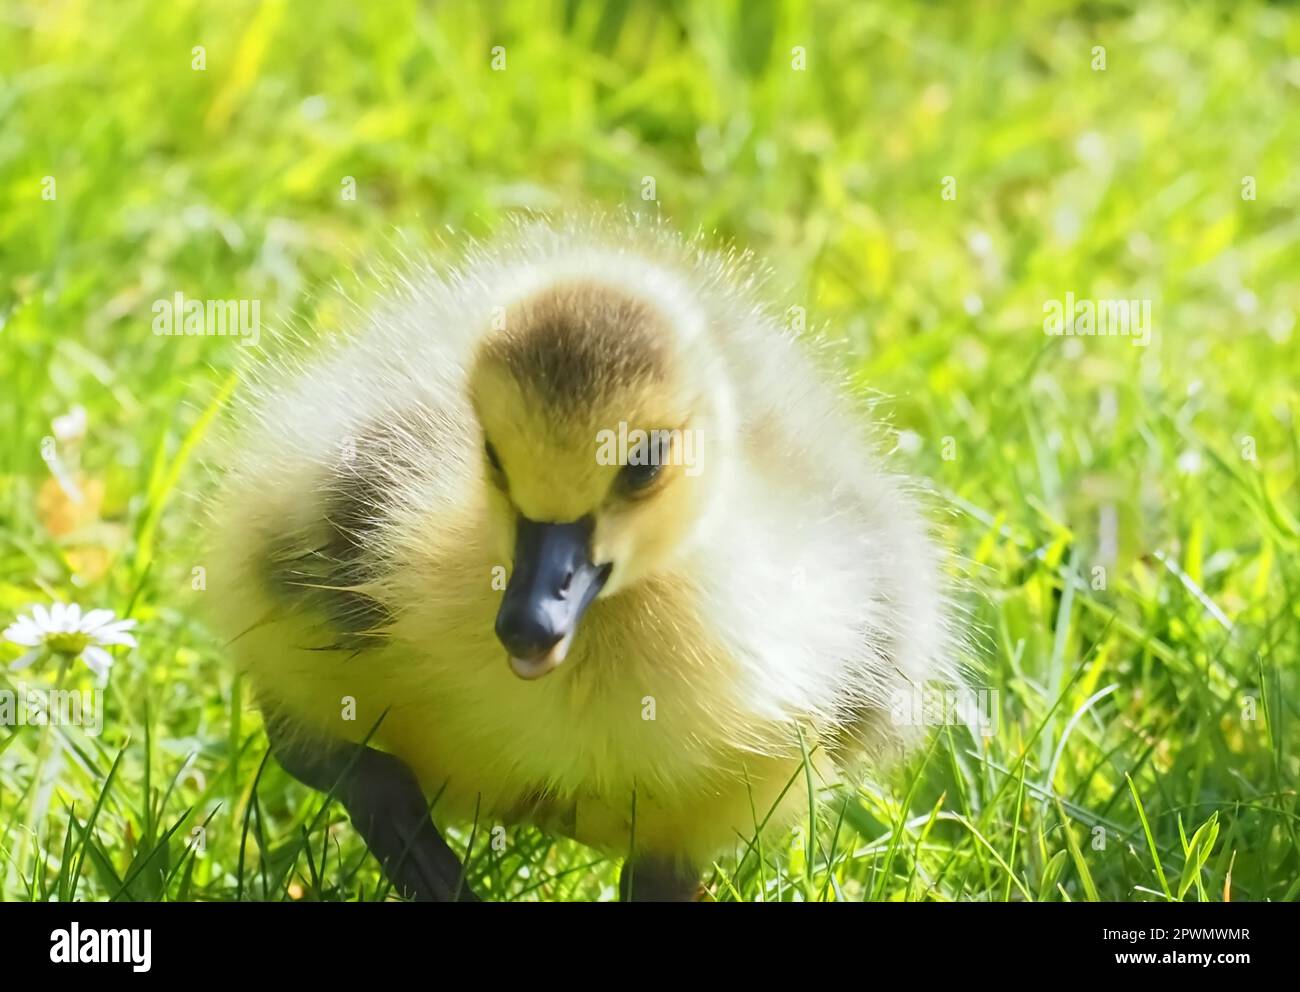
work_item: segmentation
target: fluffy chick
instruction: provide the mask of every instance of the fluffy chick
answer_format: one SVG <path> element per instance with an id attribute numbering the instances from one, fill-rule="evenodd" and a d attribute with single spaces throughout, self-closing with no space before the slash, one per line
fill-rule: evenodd
<path id="1" fill-rule="evenodd" d="M 339 344 L 261 378 L 222 471 L 209 580 L 220 623 L 278 741 L 302 754 L 362 742 L 397 759 L 436 802 L 435 816 L 490 824 L 530 822 L 631 860 L 653 895 L 686 894 L 709 861 L 766 816 L 778 828 L 800 807 L 799 788 L 778 799 L 811 748 L 819 776 L 903 746 L 919 729 L 893 718 L 900 701 L 930 682 L 956 680 L 938 553 L 907 484 L 883 469 L 842 387 L 758 301 L 756 268 L 745 256 L 714 254 L 660 231 L 605 224 L 524 227 L 493 245 L 474 247 L 452 269 L 409 269 Z M 365 834 L 375 847 L 391 802 L 369 798 Z"/>

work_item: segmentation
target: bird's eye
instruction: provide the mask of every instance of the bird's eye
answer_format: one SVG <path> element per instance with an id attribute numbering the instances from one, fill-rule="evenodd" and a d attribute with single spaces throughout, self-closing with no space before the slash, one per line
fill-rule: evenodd
<path id="1" fill-rule="evenodd" d="M 485 455 L 491 467 L 498 472 L 503 472 L 503 468 L 496 450 L 489 440 L 485 444 Z"/>
<path id="2" fill-rule="evenodd" d="M 642 443 L 632 452 L 628 462 L 621 469 L 618 478 L 618 486 L 624 494 L 634 496 L 645 492 L 660 475 L 664 464 L 668 461 L 669 449 L 668 444 L 657 439 Z"/>
<path id="3" fill-rule="evenodd" d="M 619 476 L 619 484 L 625 492 L 632 493 L 642 491 L 652 484 L 661 472 L 662 466 L 656 463 L 648 464 L 626 464 L 621 470 Z"/>

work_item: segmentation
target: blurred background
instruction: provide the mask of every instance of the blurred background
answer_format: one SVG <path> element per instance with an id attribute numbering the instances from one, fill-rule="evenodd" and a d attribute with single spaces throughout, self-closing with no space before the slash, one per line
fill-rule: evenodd
<path id="1" fill-rule="evenodd" d="M 330 809 L 268 765 L 258 719 L 195 612 L 203 593 L 193 548 L 205 437 L 248 363 L 268 360 L 284 327 L 336 328 L 340 310 L 331 287 L 395 244 L 489 234 L 518 212 L 624 209 L 755 251 L 772 266 L 772 307 L 833 340 L 861 395 L 890 426 L 897 466 L 931 481 L 976 632 L 982 685 L 998 694 L 997 734 L 974 739 L 950 726 L 908 767 L 844 792 L 781 848 L 720 861 L 709 883 L 715 899 L 1294 899 L 1300 891 L 1295 739 L 1300 607 L 1298 403 L 1300 279 L 1300 22 L 1292 5 L 1269 3 L 976 3 L 963 6 L 794 1 L 349 4 L 345 2 L 3 2 L 0 27 L 0 623 L 55 600 L 135 617 L 138 648 L 117 648 L 98 737 L 74 728 L 0 726 L 0 896 L 7 898 L 369 898 L 382 894 L 377 868 Z M 519 831 L 504 854 L 476 839 L 472 880 L 493 899 L 609 898 L 618 865 L 535 832 Z M 153 306 L 179 292 L 191 298 L 260 300 L 261 349 L 227 337 L 156 337 Z M 1045 305 L 1067 298 L 1150 301 L 1151 340 L 1045 335 Z M 92 685 L 84 665 L 24 668 L 27 681 Z M 0 667 L 24 651 L 0 643 Z"/>

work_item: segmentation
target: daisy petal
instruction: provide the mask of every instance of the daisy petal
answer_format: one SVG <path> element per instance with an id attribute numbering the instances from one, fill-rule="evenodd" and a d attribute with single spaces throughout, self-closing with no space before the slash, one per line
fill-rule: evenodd
<path id="1" fill-rule="evenodd" d="M 79 605 L 74 603 L 69 605 L 65 614 L 65 625 L 69 631 L 75 631 L 80 628 L 81 616 L 81 609 Z"/>
<path id="2" fill-rule="evenodd" d="M 49 632 L 54 630 L 50 615 L 43 605 L 38 604 L 33 606 L 32 613 L 35 623 L 41 631 Z"/>
<path id="3" fill-rule="evenodd" d="M 111 656 L 100 647 L 90 646 L 83 651 L 82 657 L 86 664 L 96 675 L 100 685 L 105 684 L 113 662 Z"/>
<path id="4" fill-rule="evenodd" d="M 90 633 L 104 624 L 110 622 L 114 616 L 113 610 L 103 609 L 96 609 L 87 612 L 82 619 L 80 626 L 80 630 L 86 633 Z"/>
<path id="5" fill-rule="evenodd" d="M 9 666 L 11 671 L 15 671 L 23 669 L 29 666 L 39 658 L 41 653 L 40 651 L 31 651 L 23 655 L 17 659 Z"/>
<path id="6" fill-rule="evenodd" d="M 137 622 L 133 620 L 119 620 L 112 623 L 104 624 L 98 627 L 92 634 L 95 639 L 99 639 L 116 635 L 123 632 L 131 630 Z"/>
<path id="7" fill-rule="evenodd" d="M 3 631 L 4 638 L 16 644 L 28 647 L 34 647 L 42 641 L 42 634 L 31 622 L 24 622 L 27 618 L 23 618 L 18 622 L 12 624 Z"/>
<path id="8" fill-rule="evenodd" d="M 67 609 L 66 603 L 56 602 L 51 605 L 50 612 L 50 629 L 57 632 L 64 632 L 64 619 Z"/>
<path id="9" fill-rule="evenodd" d="M 136 639 L 130 634 L 123 631 L 115 631 L 107 633 L 100 631 L 95 633 L 94 637 L 98 643 L 105 646 L 120 645 L 130 647 L 138 647 Z"/>

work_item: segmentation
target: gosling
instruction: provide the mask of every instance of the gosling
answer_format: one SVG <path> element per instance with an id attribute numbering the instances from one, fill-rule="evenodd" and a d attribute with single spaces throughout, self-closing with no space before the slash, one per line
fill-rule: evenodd
<path id="1" fill-rule="evenodd" d="M 521 226 L 498 243 L 472 247 L 450 268 L 406 268 L 339 343 L 256 381 L 211 514 L 210 597 L 239 666 L 253 687 L 277 761 L 300 782 L 338 798 L 397 890 L 419 900 L 472 899 L 460 862 L 430 817 L 489 826 L 530 823 L 626 860 L 619 880 L 622 899 L 693 899 L 704 867 L 737 839 L 789 824 L 808 794 L 789 785 L 807 755 L 825 782 L 906 747 L 921 731 L 897 703 L 931 684 L 957 681 L 940 555 L 909 485 L 883 469 L 845 390 L 758 299 L 761 272 L 748 256 L 715 253 L 658 229 L 607 223 Z"/>

